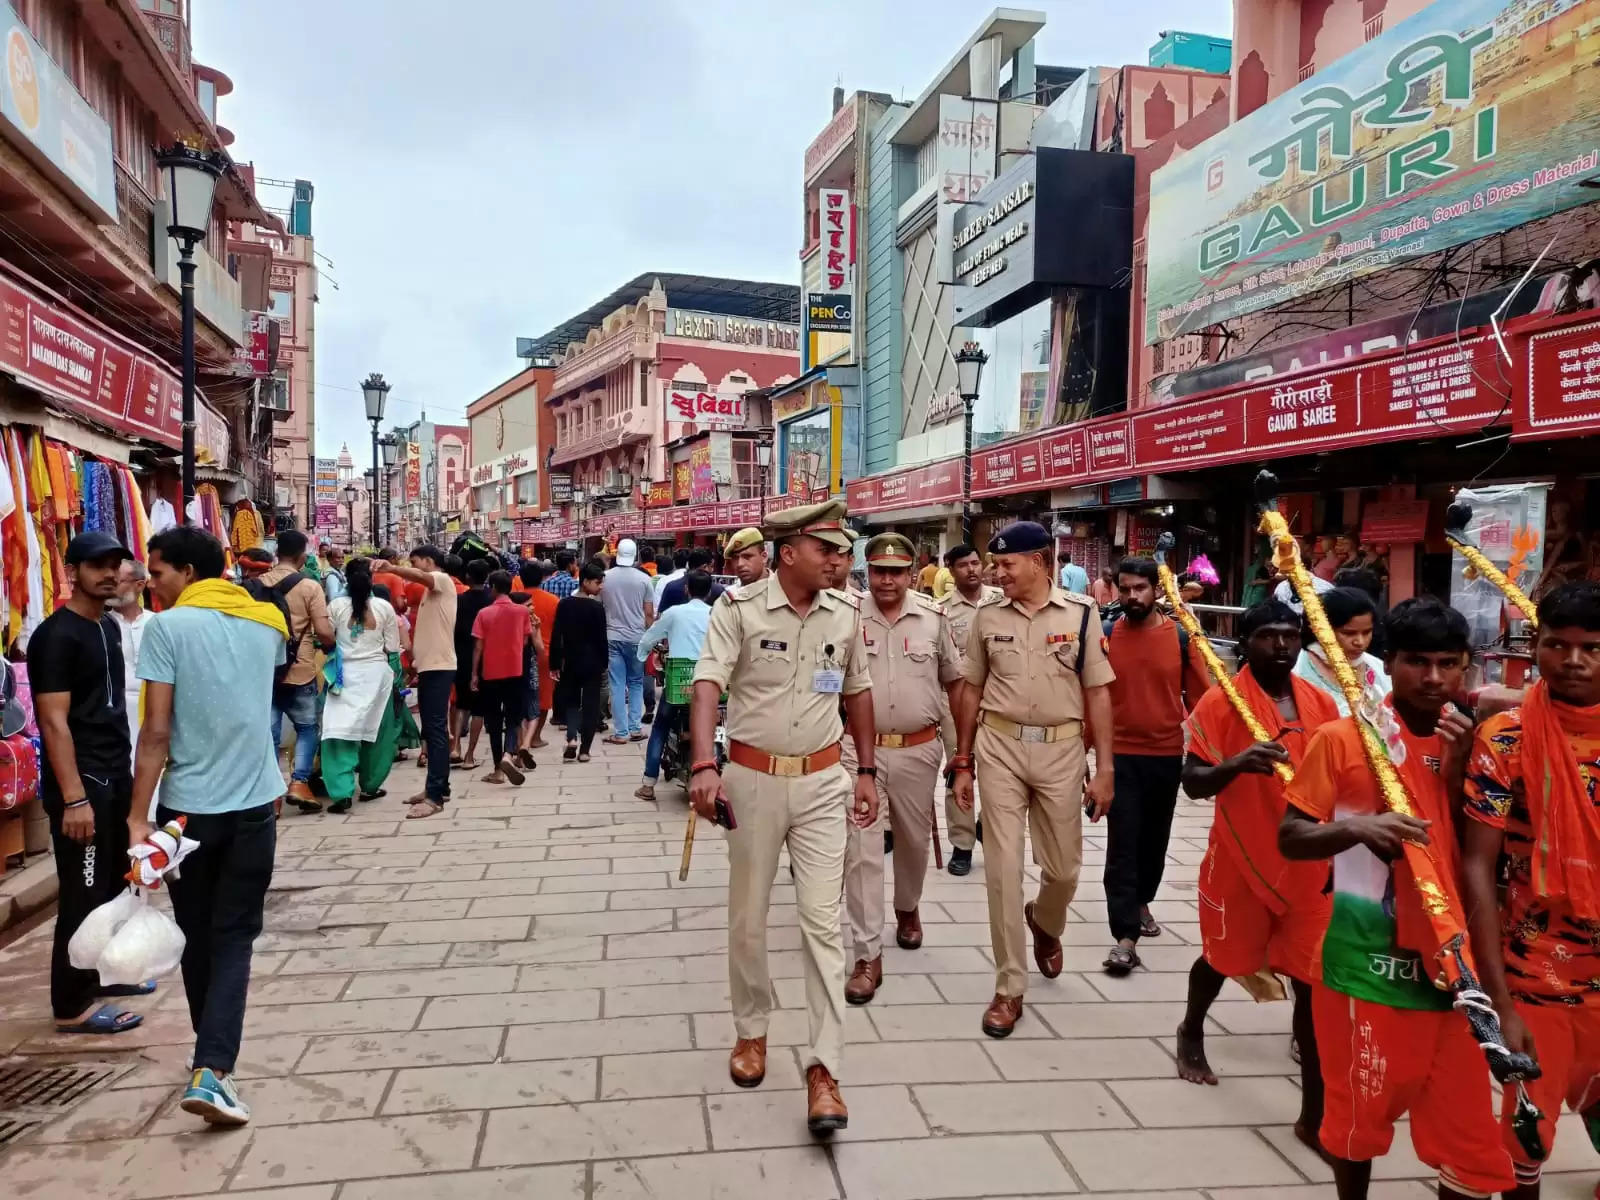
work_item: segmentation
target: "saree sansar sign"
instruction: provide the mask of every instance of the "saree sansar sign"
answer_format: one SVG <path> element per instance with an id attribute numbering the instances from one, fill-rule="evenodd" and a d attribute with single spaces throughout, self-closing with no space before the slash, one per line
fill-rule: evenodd
<path id="1" fill-rule="evenodd" d="M 1145 341 L 1161 341 L 1599 199 L 1583 182 L 1600 174 L 1600 73 L 1590 66 L 1600 48 L 1600 0 L 1439 0 L 1154 173 L 1151 184 Z"/>

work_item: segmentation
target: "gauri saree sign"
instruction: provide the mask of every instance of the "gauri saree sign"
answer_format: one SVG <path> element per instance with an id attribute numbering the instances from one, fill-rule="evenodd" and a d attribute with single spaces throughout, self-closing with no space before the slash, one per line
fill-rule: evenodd
<path id="1" fill-rule="evenodd" d="M 1439 0 L 1156 172 L 1152 178 L 1145 341 L 1158 342 L 1600 199 L 1583 181 L 1600 174 L 1600 73 L 1591 66 L 1600 51 L 1600 0 Z"/>

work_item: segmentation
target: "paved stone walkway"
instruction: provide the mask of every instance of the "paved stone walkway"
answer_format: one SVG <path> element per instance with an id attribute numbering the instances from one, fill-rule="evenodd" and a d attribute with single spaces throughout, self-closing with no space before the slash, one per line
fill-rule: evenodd
<path id="1" fill-rule="evenodd" d="M 690 881 L 675 878 L 686 807 L 677 788 L 652 805 L 631 798 L 643 747 L 601 748 L 590 765 L 562 765 L 553 746 L 521 789 L 457 780 L 458 799 L 441 818 L 405 822 L 393 797 L 341 817 L 285 815 L 267 925 L 257 951 L 240 1079 L 255 1121 L 243 1131 L 206 1132 L 178 1108 L 190 1035 L 177 978 L 165 981 L 141 1029 L 111 1040 L 54 1037 L 45 1018 L 48 926 L 0 952 L 0 1055 L 106 1057 L 131 1069 L 72 1113 L 0 1156 L 0 1195 L 105 1200 L 223 1194 L 269 1200 L 487 1200 L 491 1197 L 870 1200 L 1087 1194 L 1145 1200 L 1310 1200 L 1334 1195 L 1327 1170 L 1291 1137 L 1297 1098 L 1287 1004 L 1256 1005 L 1231 984 L 1214 1010 L 1207 1044 L 1222 1085 L 1203 1090 L 1175 1079 L 1171 1043 L 1198 937 L 1193 886 L 1211 815 L 1208 804 L 1184 804 L 1174 828 L 1168 881 L 1154 909 L 1165 931 L 1142 951 L 1147 968 L 1120 982 L 1104 977 L 1103 836 L 1091 828 L 1060 979 L 1031 979 L 1027 1015 L 1008 1041 L 987 1040 L 978 1025 L 993 984 L 982 875 L 930 877 L 923 909 L 927 945 L 916 953 L 885 947 L 886 984 L 870 1007 L 849 1012 L 844 1088 L 851 1126 L 826 1148 L 807 1137 L 798 1049 L 806 1034 L 793 888 L 775 888 L 770 946 L 778 1001 L 766 1084 L 753 1092 L 734 1088 L 725 1067 L 732 1035 L 724 961 L 726 857 L 719 832 L 702 824 Z M 1591 1197 L 1597 1167 L 1582 1128 L 1568 1119 L 1545 1196 Z M 1404 1138 L 1376 1170 L 1375 1200 L 1433 1195 Z M 401 764 L 390 784 L 395 797 L 417 789 L 415 764 Z"/>

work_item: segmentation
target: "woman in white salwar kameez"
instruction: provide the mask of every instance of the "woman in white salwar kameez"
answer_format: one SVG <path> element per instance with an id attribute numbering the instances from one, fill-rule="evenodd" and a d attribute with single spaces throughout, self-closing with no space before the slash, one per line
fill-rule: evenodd
<path id="1" fill-rule="evenodd" d="M 324 707 L 320 768 L 329 799 L 328 812 L 339 813 L 349 809 L 359 780 L 361 800 L 378 798 L 398 748 L 384 718 L 392 703 L 396 674 L 390 657 L 399 653 L 400 641 L 397 617 L 390 603 L 371 594 L 372 584 L 369 562 L 352 560 L 346 571 L 347 594 L 329 603 L 328 614 L 336 633 L 337 651 L 328 668 L 329 688 Z"/>

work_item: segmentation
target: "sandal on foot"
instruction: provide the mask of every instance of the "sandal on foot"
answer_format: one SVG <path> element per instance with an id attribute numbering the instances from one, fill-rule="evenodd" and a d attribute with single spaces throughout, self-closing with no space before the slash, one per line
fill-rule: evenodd
<path id="1" fill-rule="evenodd" d="M 1141 960 L 1136 950 L 1118 945 L 1112 948 L 1103 963 L 1106 973 L 1114 977 L 1122 977 L 1127 975 L 1135 968 L 1141 965 Z"/>
<path id="2" fill-rule="evenodd" d="M 406 815 L 406 819 L 423 819 L 437 814 L 443 811 L 443 806 L 435 802 L 425 800 L 412 804 Z"/>
<path id="3" fill-rule="evenodd" d="M 140 984 L 126 985 L 110 985 L 99 988 L 96 993 L 97 996 L 106 998 L 143 996 L 152 994 L 156 991 L 157 985 L 155 981 L 151 980 Z"/>
<path id="4" fill-rule="evenodd" d="M 519 786 L 525 782 L 526 777 L 513 758 L 507 757 L 501 762 L 500 773 L 514 786 Z"/>
<path id="5" fill-rule="evenodd" d="M 368 802 L 382 798 L 387 795 L 386 789 L 380 788 L 373 792 L 360 794 L 358 798 L 360 802 Z"/>
<path id="6" fill-rule="evenodd" d="M 1155 938 L 1161 935 L 1161 926 L 1151 917 L 1142 917 L 1140 923 L 1140 933 L 1142 938 Z"/>
<path id="7" fill-rule="evenodd" d="M 528 770 L 536 769 L 537 763 L 529 749 L 519 749 L 516 754 L 516 761 L 524 768 Z"/>
<path id="8" fill-rule="evenodd" d="M 655 788 L 653 784 L 641 784 L 633 794 L 636 798 L 647 801 L 651 801 L 655 799 Z"/>
<path id="9" fill-rule="evenodd" d="M 144 1019 L 142 1015 L 126 1010 L 115 1004 L 107 1004 L 101 1006 L 85 1019 L 70 1025 L 56 1025 L 56 1032 L 63 1034 L 107 1035 L 128 1031 L 140 1025 Z"/>

